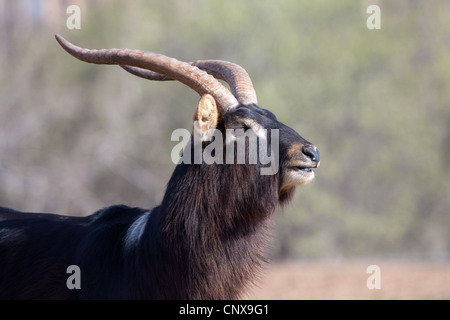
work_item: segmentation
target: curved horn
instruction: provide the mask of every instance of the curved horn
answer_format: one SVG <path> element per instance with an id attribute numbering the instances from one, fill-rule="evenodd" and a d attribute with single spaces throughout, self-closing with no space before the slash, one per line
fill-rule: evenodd
<path id="1" fill-rule="evenodd" d="M 239 102 L 244 105 L 257 104 L 257 99 L 255 90 L 254 90 L 252 82 L 246 70 L 237 64 L 221 60 L 200 60 L 193 63 L 192 64 L 212 75 L 216 78 L 226 81 L 230 86 L 232 92 Z"/>
<path id="2" fill-rule="evenodd" d="M 253 104 L 257 104 L 257 100 L 256 93 L 249 75 L 245 70 L 245 69 L 238 65 L 227 61 L 217 60 L 200 60 L 190 63 L 190 64 L 197 67 L 218 79 L 224 80 L 229 84 L 233 94 L 241 104 L 246 105 Z M 158 81 L 164 81 L 175 80 L 153 71 L 130 66 L 120 66 L 127 71 L 135 75 L 146 79 Z"/>
<path id="3" fill-rule="evenodd" d="M 185 84 L 201 95 L 208 93 L 214 97 L 219 107 L 225 112 L 239 105 L 237 99 L 232 95 L 230 91 L 211 75 L 195 66 L 185 62 L 159 54 L 147 51 L 128 49 L 109 49 L 93 50 L 81 48 L 72 44 L 59 35 L 55 35 L 56 39 L 63 48 L 70 54 L 80 60 L 90 63 L 101 64 L 124 65 L 128 65 L 154 71 L 155 72 L 166 76 Z"/>

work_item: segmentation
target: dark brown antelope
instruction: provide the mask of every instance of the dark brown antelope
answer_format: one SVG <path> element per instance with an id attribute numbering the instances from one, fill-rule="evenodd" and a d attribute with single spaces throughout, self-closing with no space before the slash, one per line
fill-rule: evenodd
<path id="1" fill-rule="evenodd" d="M 314 176 L 312 169 L 319 166 L 319 154 L 315 146 L 304 139 L 294 130 L 279 122 L 274 114 L 258 106 L 255 92 L 248 74 L 242 67 L 226 61 L 210 60 L 187 63 L 155 53 L 137 50 L 123 49 L 92 50 L 79 48 L 57 35 L 56 39 L 65 50 L 76 58 L 89 63 L 118 65 L 139 76 L 153 80 L 176 80 L 185 84 L 200 94 L 201 98 L 193 116 L 194 126 L 192 137 L 182 153 L 190 155 L 178 163 L 169 181 L 161 204 L 153 209 L 132 208 L 122 205 L 110 206 L 85 217 L 74 217 L 52 214 L 22 212 L 0 207 L 0 298 L 13 299 L 237 299 L 245 288 L 253 282 L 266 261 L 266 247 L 272 214 L 277 206 L 285 204 L 292 198 L 296 187 L 310 182 Z M 239 145 L 249 152 L 255 142 L 257 151 L 266 143 L 270 148 L 276 170 L 262 175 L 262 169 L 270 167 L 266 161 L 251 162 L 248 154 L 239 162 Z M 200 146 L 200 151 L 213 157 L 215 161 L 197 160 L 195 149 Z M 229 84 L 231 92 L 217 80 L 224 80 Z M 246 132 L 255 132 L 256 140 L 252 141 Z M 200 137 L 201 144 L 196 143 L 196 136 Z"/>

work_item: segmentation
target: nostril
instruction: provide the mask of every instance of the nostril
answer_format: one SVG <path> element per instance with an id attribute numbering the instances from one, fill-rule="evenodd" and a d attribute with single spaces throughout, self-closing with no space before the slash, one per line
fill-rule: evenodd
<path id="1" fill-rule="evenodd" d="M 318 152 L 317 148 L 316 148 L 312 146 L 307 146 L 302 149 L 302 152 L 307 156 L 313 161 L 319 162 L 320 160 L 319 156 L 319 152 Z"/>

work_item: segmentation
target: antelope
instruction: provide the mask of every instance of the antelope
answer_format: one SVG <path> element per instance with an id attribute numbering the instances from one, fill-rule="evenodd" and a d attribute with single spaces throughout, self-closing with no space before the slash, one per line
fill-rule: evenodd
<path id="1" fill-rule="evenodd" d="M 261 174 L 261 169 L 267 166 L 259 161 L 242 163 L 181 161 L 176 165 L 160 204 L 152 209 L 115 205 L 104 208 L 88 216 L 78 217 L 44 213 L 21 212 L 0 206 L 0 298 L 5 299 L 235 299 L 241 297 L 246 288 L 257 280 L 260 273 L 268 261 L 267 249 L 274 210 L 290 202 L 296 188 L 312 181 L 320 160 L 317 148 L 289 127 L 278 121 L 273 113 L 258 106 L 256 94 L 248 74 L 240 65 L 220 60 L 205 60 L 187 63 L 163 55 L 141 50 L 121 49 L 94 50 L 79 48 L 56 34 L 56 40 L 70 54 L 83 62 L 118 65 L 137 76 L 156 81 L 178 81 L 190 87 L 201 96 L 193 117 L 196 129 L 204 139 L 200 145 L 203 151 L 221 135 L 211 139 L 211 130 L 223 133 L 223 146 L 237 145 L 240 140 L 249 138 L 236 132 L 241 129 L 256 131 L 258 141 L 263 140 L 269 145 L 278 144 L 277 171 L 272 174 Z M 78 267 L 80 284 L 76 288 L 68 286 L 68 267 Z M 192 138 L 183 151 L 193 151 L 196 146 Z M 229 90 L 219 80 L 229 83 Z M 268 133 L 277 132 L 276 139 Z M 248 140 L 244 148 L 251 148 Z M 232 156 L 237 157 L 237 148 Z"/>

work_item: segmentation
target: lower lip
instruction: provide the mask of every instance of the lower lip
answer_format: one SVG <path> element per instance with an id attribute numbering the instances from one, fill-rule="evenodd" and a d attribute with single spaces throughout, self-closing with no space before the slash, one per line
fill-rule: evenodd
<path id="1" fill-rule="evenodd" d="M 311 168 L 307 168 L 293 167 L 294 170 L 297 171 L 308 173 L 312 172 L 312 169 Z"/>

